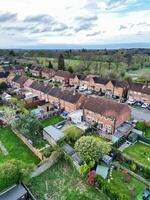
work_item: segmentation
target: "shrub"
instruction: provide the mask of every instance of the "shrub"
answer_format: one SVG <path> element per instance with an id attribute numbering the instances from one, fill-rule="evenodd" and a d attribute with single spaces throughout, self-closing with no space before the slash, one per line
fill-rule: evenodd
<path id="1" fill-rule="evenodd" d="M 89 185 L 94 185 L 95 183 L 96 176 L 96 172 L 93 170 L 88 173 L 87 182 Z"/>

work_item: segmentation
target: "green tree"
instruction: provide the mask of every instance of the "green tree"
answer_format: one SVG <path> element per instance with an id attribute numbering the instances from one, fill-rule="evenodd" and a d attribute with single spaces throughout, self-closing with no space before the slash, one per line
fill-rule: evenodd
<path id="1" fill-rule="evenodd" d="M 58 69 L 61 70 L 65 70 L 65 65 L 64 58 L 63 54 L 60 54 L 58 60 Z"/>
<path id="2" fill-rule="evenodd" d="M 27 165 L 21 161 L 14 160 L 10 160 L 0 165 L 0 191 L 1 191 L 11 186 L 16 183 L 25 178 L 27 181 L 28 179 L 30 170 L 34 167 L 30 165 Z"/>
<path id="3" fill-rule="evenodd" d="M 78 140 L 76 141 L 75 145 L 75 149 L 80 155 L 83 160 L 88 163 L 88 162 L 93 161 L 98 161 L 103 155 L 108 153 L 111 149 L 110 144 L 107 142 L 102 142 L 98 137 L 90 136 L 83 136 Z"/>
<path id="4" fill-rule="evenodd" d="M 53 65 L 52 65 L 51 61 L 49 61 L 48 68 L 49 68 L 53 69 Z"/>
<path id="5" fill-rule="evenodd" d="M 15 57 L 15 52 L 12 50 L 9 51 L 9 56 Z"/>
<path id="6" fill-rule="evenodd" d="M 68 68 L 68 71 L 71 73 L 73 73 L 73 69 L 70 65 Z"/>
<path id="7" fill-rule="evenodd" d="M 14 124 L 14 127 L 22 133 L 25 134 L 27 134 L 31 133 L 35 135 L 36 134 L 40 132 L 41 128 L 41 126 L 38 120 L 35 115 L 34 115 L 30 113 L 26 113 L 24 114 L 20 114 Z"/>
<path id="8" fill-rule="evenodd" d="M 1 82 L 0 85 L 0 94 L 4 93 L 3 92 L 7 90 L 8 86 L 6 82 Z"/>

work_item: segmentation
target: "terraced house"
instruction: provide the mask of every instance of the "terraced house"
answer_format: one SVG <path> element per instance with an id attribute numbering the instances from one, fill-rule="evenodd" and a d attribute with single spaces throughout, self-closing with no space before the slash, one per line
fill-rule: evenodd
<path id="1" fill-rule="evenodd" d="M 24 88 L 24 86 L 25 82 L 29 79 L 25 76 L 17 75 L 11 80 L 11 85 L 14 87 L 20 88 Z"/>
<path id="2" fill-rule="evenodd" d="M 126 97 L 127 95 L 127 85 L 126 83 L 122 81 L 112 80 L 107 79 L 96 76 L 92 76 L 76 75 L 76 76 L 70 79 L 70 84 L 72 84 L 78 86 L 86 86 L 88 89 L 93 90 L 99 92 L 104 92 L 107 96 L 111 96 L 114 95 L 120 97 Z"/>
<path id="3" fill-rule="evenodd" d="M 136 83 L 132 83 L 131 85 L 130 83 L 130 88 L 128 92 L 128 98 L 131 99 L 138 101 L 143 101 L 141 102 L 149 103 L 150 105 L 150 86 L 144 84 Z"/>
<path id="4" fill-rule="evenodd" d="M 85 121 L 90 122 L 88 123 L 93 123 L 97 122 L 100 130 L 105 133 L 109 134 L 113 134 L 116 128 L 129 119 L 131 115 L 131 111 L 128 105 L 122 104 L 117 103 L 107 99 L 102 98 L 90 97 L 86 100 L 84 107 L 84 117 Z"/>
<path id="5" fill-rule="evenodd" d="M 58 70 L 55 75 L 54 78 L 55 81 L 60 82 L 64 84 L 69 84 L 70 80 L 70 79 L 74 77 L 74 75 L 67 71 Z"/>
<path id="6" fill-rule="evenodd" d="M 82 108 L 86 98 L 85 96 L 75 92 L 74 91 L 62 90 L 58 88 L 52 88 L 48 93 L 48 98 L 49 102 L 50 102 L 56 105 L 56 106 L 60 106 L 60 107 L 65 109 L 68 112 L 72 112 L 78 109 Z"/>
<path id="7" fill-rule="evenodd" d="M 54 69 L 44 69 L 41 71 L 41 75 L 43 78 L 50 79 L 53 77 L 54 77 L 54 76 L 56 72 Z"/>

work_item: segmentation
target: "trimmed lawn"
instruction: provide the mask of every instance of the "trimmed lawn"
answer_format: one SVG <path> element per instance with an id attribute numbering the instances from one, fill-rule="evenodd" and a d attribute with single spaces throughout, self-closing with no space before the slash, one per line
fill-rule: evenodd
<path id="1" fill-rule="evenodd" d="M 143 192 L 146 187 L 147 186 L 143 183 L 139 181 L 133 177 L 131 175 L 131 180 L 129 182 L 125 182 L 124 180 L 124 176 L 122 172 L 123 171 L 116 170 L 114 169 L 112 173 L 113 180 L 111 180 L 111 184 L 117 189 L 119 193 L 124 193 L 129 196 L 130 199 L 131 197 L 131 191 L 134 190 L 136 195 L 136 197 L 139 193 Z"/>
<path id="2" fill-rule="evenodd" d="M 55 116 L 53 117 L 52 117 L 43 121 L 41 121 L 42 126 L 45 127 L 49 126 L 50 125 L 54 125 L 64 120 L 61 116 Z"/>
<path id="3" fill-rule="evenodd" d="M 150 167 L 150 146 L 146 145 L 142 143 L 139 142 L 135 144 L 134 145 L 129 147 L 126 149 L 125 150 L 123 153 L 127 155 L 136 161 L 148 167 Z"/>
<path id="4" fill-rule="evenodd" d="M 107 196 L 104 194 L 87 185 L 77 172 L 71 165 L 64 161 L 60 161 L 57 163 L 48 170 L 39 176 L 31 179 L 29 186 L 30 189 L 36 197 L 40 200 L 45 200 L 44 196 L 47 194 L 49 198 L 49 199 L 58 200 L 82 200 L 80 199 L 87 200 L 108 200 Z M 77 195 L 81 195 L 79 196 L 81 197 L 77 196 Z"/>
<path id="5" fill-rule="evenodd" d="M 26 163 L 27 164 L 38 164 L 39 162 L 39 160 L 31 151 L 13 132 L 8 128 L 0 128 L 0 140 L 1 142 L 7 150 L 9 154 L 5 156 L 0 150 L 0 164 L 6 162 L 8 160 L 13 159 L 20 160 Z"/>

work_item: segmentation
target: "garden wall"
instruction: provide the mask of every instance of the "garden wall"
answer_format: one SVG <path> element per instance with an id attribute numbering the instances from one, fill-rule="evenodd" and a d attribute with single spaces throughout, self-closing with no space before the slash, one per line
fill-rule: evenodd
<path id="1" fill-rule="evenodd" d="M 23 141 L 23 143 L 37 156 L 40 160 L 44 160 L 44 155 L 31 145 L 23 135 L 18 133 L 18 131 L 14 129 L 11 130 Z"/>

